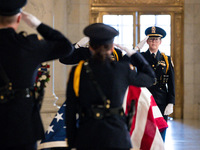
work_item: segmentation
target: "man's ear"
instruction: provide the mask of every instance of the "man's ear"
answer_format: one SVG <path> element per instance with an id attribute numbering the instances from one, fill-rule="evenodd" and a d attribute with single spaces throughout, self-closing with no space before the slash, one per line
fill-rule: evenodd
<path id="1" fill-rule="evenodd" d="M 21 16 L 21 12 L 17 17 L 17 23 L 20 23 L 22 15 Z"/>

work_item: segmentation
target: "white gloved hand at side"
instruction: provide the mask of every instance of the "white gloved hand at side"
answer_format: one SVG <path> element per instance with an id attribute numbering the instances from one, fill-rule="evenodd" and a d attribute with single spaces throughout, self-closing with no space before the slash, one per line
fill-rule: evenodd
<path id="1" fill-rule="evenodd" d="M 149 37 L 150 36 L 146 36 L 141 42 L 137 44 L 137 46 L 133 49 L 137 50 L 142 49 L 142 48 L 146 42 Z"/>
<path id="2" fill-rule="evenodd" d="M 170 103 L 166 106 L 164 113 L 164 115 L 169 115 L 173 113 L 173 105 L 174 104 Z"/>
<path id="3" fill-rule="evenodd" d="M 89 37 L 83 37 L 82 39 L 75 44 L 75 48 L 84 47 L 88 42 L 89 41 Z"/>
<path id="4" fill-rule="evenodd" d="M 137 50 L 127 48 L 127 47 L 120 46 L 119 44 L 114 44 L 114 46 L 116 46 L 122 50 L 124 50 L 129 57 L 137 52 L 135 51 Z"/>
<path id="5" fill-rule="evenodd" d="M 36 29 L 41 23 L 41 21 L 37 18 L 31 14 L 28 13 L 23 11 L 21 14 L 22 14 L 22 20 L 28 24 L 26 25 L 28 25 L 33 28 Z"/>

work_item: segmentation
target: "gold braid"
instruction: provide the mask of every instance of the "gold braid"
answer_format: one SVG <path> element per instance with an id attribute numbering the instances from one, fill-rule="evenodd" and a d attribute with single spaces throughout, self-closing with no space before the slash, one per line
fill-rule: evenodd
<path id="1" fill-rule="evenodd" d="M 163 53 L 160 54 L 163 56 L 163 57 L 166 63 L 166 73 L 167 75 L 167 71 L 169 70 L 169 67 L 168 56 L 167 56 Z"/>

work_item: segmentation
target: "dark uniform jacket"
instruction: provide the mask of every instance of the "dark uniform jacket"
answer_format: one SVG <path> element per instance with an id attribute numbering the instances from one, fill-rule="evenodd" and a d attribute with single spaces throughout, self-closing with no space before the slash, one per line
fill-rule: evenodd
<path id="1" fill-rule="evenodd" d="M 73 86 L 75 66 L 74 65 L 71 72 L 67 87 L 66 114 L 67 133 L 68 143 L 70 147 L 84 148 L 88 149 L 99 148 L 103 149 L 108 148 L 131 148 L 130 135 L 125 122 L 125 118 L 121 116 L 117 115 L 112 115 L 99 120 L 89 116 L 86 116 L 86 118 L 80 118 L 79 126 L 80 127 L 76 128 L 76 111 L 77 113 L 76 104 L 77 99 L 79 103 L 79 109 L 84 110 L 90 110 L 92 105 L 102 105 L 103 101 L 100 96 L 88 75 L 83 65 L 80 76 L 79 97 L 77 98 L 74 91 Z M 106 96 L 111 102 L 110 107 L 113 108 L 122 107 L 123 100 L 124 96 L 126 90 L 129 85 L 142 86 L 142 87 L 151 86 L 154 82 L 155 75 L 153 71 L 149 65 L 139 53 L 132 55 L 132 58 L 136 60 L 138 69 L 139 67 L 142 72 L 136 72 L 133 70 L 131 70 L 128 62 L 123 62 L 107 61 L 104 63 L 98 62 L 93 59 L 89 59 L 89 65 L 93 72 L 94 76 L 103 92 Z"/>
<path id="2" fill-rule="evenodd" d="M 71 64 L 75 64 L 79 63 L 80 60 L 86 60 L 91 58 L 92 54 L 88 47 L 79 47 L 81 48 L 74 49 L 74 51 L 70 56 L 70 57 L 63 58 L 59 59 L 60 62 L 64 64 L 70 65 Z M 119 61 L 129 61 L 130 58 L 126 55 L 123 55 L 121 51 L 122 50 L 120 50 L 116 48 L 115 47 L 113 54 L 112 52 L 112 56 L 113 60 L 117 61 L 121 60 Z"/>
<path id="3" fill-rule="evenodd" d="M 173 66 L 171 62 L 171 57 L 165 55 L 167 61 L 165 60 L 163 55 L 162 55 L 159 50 L 157 53 L 156 58 L 153 58 L 149 50 L 146 51 L 141 53 L 149 63 L 152 67 L 155 72 L 157 80 L 157 83 L 154 85 L 148 88 L 149 90 L 152 94 L 157 104 L 160 109 L 162 114 L 164 115 L 164 111 L 167 105 L 168 104 L 170 103 L 175 104 L 175 87 L 174 74 L 174 70 Z M 165 118 L 166 120 L 166 115 Z"/>
<path id="4" fill-rule="evenodd" d="M 64 57 L 72 53 L 73 49 L 73 46 L 68 39 L 64 37 L 61 33 L 51 28 L 44 24 L 41 24 L 36 30 L 43 36 L 44 40 L 38 40 L 37 35 L 33 34 L 28 36 L 24 36 L 23 33 L 17 34 L 14 29 L 10 28 L 4 29 L 0 29 L 0 62 L 13 85 L 13 89 L 16 90 L 28 88 L 33 88 L 34 83 L 36 78 L 38 68 L 40 63 L 47 61 Z M 44 135 L 43 126 L 40 117 L 39 112 L 36 108 L 33 97 L 29 98 L 22 97 L 19 95 L 13 99 L 6 103 L 2 104 L 0 102 L 0 133 L 0 147 L 6 147 L 19 145 L 26 144 L 33 144 L 36 140 L 41 139 Z"/>

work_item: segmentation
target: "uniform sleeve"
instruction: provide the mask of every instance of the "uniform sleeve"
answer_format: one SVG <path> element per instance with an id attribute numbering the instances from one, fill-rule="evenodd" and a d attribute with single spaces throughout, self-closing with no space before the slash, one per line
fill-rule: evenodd
<path id="1" fill-rule="evenodd" d="M 138 53 L 133 54 L 131 57 L 131 59 L 134 59 L 135 66 L 137 67 L 137 73 L 135 74 L 133 70 L 130 70 L 129 78 L 132 85 L 138 86 L 141 87 L 148 87 L 152 86 L 155 81 L 155 74 L 153 70 L 149 64 L 140 53 L 136 52 Z"/>
<path id="2" fill-rule="evenodd" d="M 66 103 L 66 123 L 67 129 L 66 127 L 67 135 L 67 139 L 69 147 L 71 148 L 75 147 L 76 128 L 76 115 L 77 99 L 74 92 L 73 87 L 73 81 L 74 71 L 74 67 L 73 67 L 71 72 L 70 75 L 67 86 L 67 91 L 66 96 L 67 94 L 66 98 L 67 96 Z"/>
<path id="3" fill-rule="evenodd" d="M 41 23 L 37 29 L 37 30 L 41 35 L 45 39 L 41 40 L 38 40 L 32 41 L 33 46 L 35 49 L 35 57 L 38 57 L 42 59 L 42 61 L 46 61 L 68 56 L 73 52 L 74 48 L 72 44 L 63 34 L 56 30 L 55 30 L 48 26 L 42 23 L 42 25 Z"/>
<path id="4" fill-rule="evenodd" d="M 168 86 L 168 103 L 176 104 L 175 103 L 175 84 L 174 71 L 174 67 L 172 65 L 171 57 L 168 57 L 169 63 L 169 69 L 167 74 L 169 75 L 168 84 L 167 82 Z"/>
<path id="5" fill-rule="evenodd" d="M 60 62 L 67 65 L 70 65 L 79 63 L 79 61 L 84 60 L 86 60 L 90 58 L 91 56 L 91 52 L 90 54 L 89 48 L 83 47 L 79 47 L 81 48 L 74 49 L 74 51 L 70 56 L 64 57 L 59 59 Z"/>

